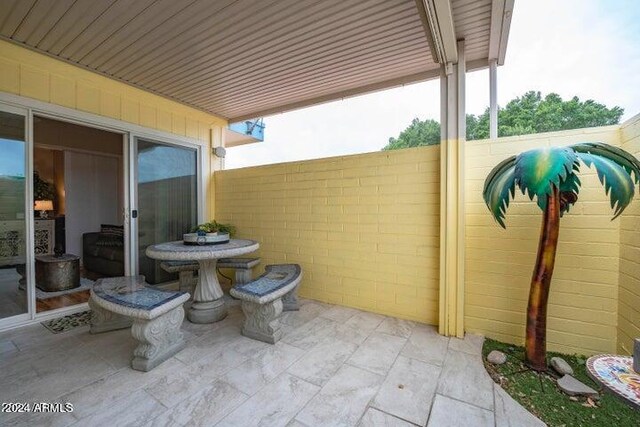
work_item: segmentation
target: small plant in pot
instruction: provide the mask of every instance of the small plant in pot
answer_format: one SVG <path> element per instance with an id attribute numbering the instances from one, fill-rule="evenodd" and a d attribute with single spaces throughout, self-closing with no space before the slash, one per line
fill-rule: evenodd
<path id="1" fill-rule="evenodd" d="M 191 231 L 200 235 L 203 234 L 208 235 L 229 234 L 230 237 L 234 237 L 236 230 L 235 226 L 228 224 L 223 224 L 213 220 L 212 221 L 198 225 Z"/>

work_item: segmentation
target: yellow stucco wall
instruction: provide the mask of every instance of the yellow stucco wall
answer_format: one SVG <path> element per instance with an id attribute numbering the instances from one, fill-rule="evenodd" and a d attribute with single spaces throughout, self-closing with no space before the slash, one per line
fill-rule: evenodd
<path id="1" fill-rule="evenodd" d="M 494 222 L 482 199 L 483 183 L 490 170 L 499 162 L 509 156 L 533 148 L 554 145 L 563 145 L 584 141 L 599 141 L 619 146 L 619 126 L 605 127 L 469 142 L 467 146 L 465 324 L 466 330 L 509 342 L 522 344 L 524 340 L 527 299 L 537 248 L 542 215 L 536 204 L 520 193 L 508 209 L 505 231 Z M 614 352 L 616 347 L 617 306 L 619 267 L 620 220 L 612 222 L 608 199 L 594 171 L 583 166 L 581 177 L 583 185 L 578 202 L 561 221 L 560 239 L 548 307 L 548 349 L 571 353 Z"/>
<path id="2" fill-rule="evenodd" d="M 215 172 L 216 220 L 236 224 L 240 236 L 259 240 L 262 263 L 253 274 L 259 274 L 267 263 L 300 263 L 305 275 L 300 291 L 301 296 L 433 324 L 438 320 L 439 234 L 439 146 L 384 152 Z"/>
<path id="3" fill-rule="evenodd" d="M 203 146 L 210 147 L 212 130 L 214 134 L 227 124 L 225 120 L 201 111 L 136 88 L 82 68 L 30 50 L 5 41 L 0 41 L 0 91 L 35 99 L 49 103 L 119 120 L 148 128 L 191 138 L 200 141 Z M 215 162 L 207 149 L 205 157 L 205 176 L 209 176 L 212 169 L 216 168 Z M 213 212 L 213 198 L 207 208 Z"/>
<path id="4" fill-rule="evenodd" d="M 617 349 L 618 353 L 631 354 L 633 350 L 633 338 L 640 338 L 640 196 L 637 192 L 635 199 L 621 217 L 620 229 L 620 285 L 619 289 Z M 640 158 L 640 114 L 622 125 L 621 132 L 622 148 Z"/>

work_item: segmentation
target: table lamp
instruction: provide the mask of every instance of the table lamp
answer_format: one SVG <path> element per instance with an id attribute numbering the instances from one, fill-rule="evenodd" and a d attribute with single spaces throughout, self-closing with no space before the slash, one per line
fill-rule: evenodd
<path id="1" fill-rule="evenodd" d="M 53 201 L 49 200 L 36 200 L 34 206 L 34 210 L 39 211 L 40 213 L 40 218 L 45 220 L 48 216 L 46 211 L 52 211 L 53 209 Z"/>

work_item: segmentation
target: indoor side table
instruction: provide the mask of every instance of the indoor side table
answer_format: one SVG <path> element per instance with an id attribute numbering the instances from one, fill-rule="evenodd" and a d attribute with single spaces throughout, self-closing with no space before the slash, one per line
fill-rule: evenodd
<path id="1" fill-rule="evenodd" d="M 225 305 L 224 296 L 217 277 L 216 269 L 217 259 L 235 257 L 258 250 L 259 245 L 256 241 L 243 239 L 231 239 L 228 243 L 207 245 L 188 245 L 181 241 L 177 241 L 158 244 L 146 248 L 146 255 L 150 258 L 165 261 L 197 261 L 199 265 L 198 281 L 193 296 L 193 302 L 187 312 L 188 319 L 194 323 L 211 323 L 219 321 L 225 318 L 227 314 L 227 309 Z"/>
<path id="2" fill-rule="evenodd" d="M 55 255 L 51 255 L 35 256 L 36 262 L 35 268 L 36 272 L 36 286 L 46 292 L 52 292 L 70 289 L 80 286 L 80 270 L 79 265 L 80 257 L 72 254 L 64 254 L 59 256 Z"/>

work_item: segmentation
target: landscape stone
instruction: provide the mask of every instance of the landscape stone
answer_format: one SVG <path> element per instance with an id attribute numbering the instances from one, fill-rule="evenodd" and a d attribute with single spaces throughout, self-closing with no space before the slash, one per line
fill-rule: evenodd
<path id="1" fill-rule="evenodd" d="M 565 375 L 556 382 L 562 391 L 571 396 L 579 395 L 586 396 L 597 396 L 598 392 L 586 385 L 581 382 L 570 375 Z"/>
<path id="2" fill-rule="evenodd" d="M 573 375 L 573 370 L 571 366 L 563 359 L 559 357 L 553 357 L 550 361 L 551 367 L 557 372 L 562 375 Z"/>
<path id="3" fill-rule="evenodd" d="M 507 355 L 502 352 L 497 350 L 494 350 L 489 353 L 486 360 L 495 365 L 500 365 L 505 363 L 507 359 Z"/>

